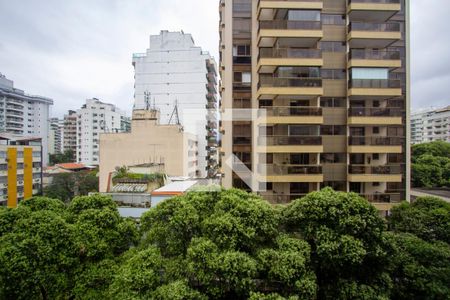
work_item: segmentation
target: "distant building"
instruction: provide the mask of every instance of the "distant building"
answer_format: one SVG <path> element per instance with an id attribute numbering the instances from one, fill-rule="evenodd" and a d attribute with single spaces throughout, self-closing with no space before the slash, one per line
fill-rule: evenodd
<path id="1" fill-rule="evenodd" d="M 61 153 L 63 149 L 62 150 L 63 137 L 64 129 L 63 120 L 59 120 L 58 118 L 51 118 L 49 124 L 50 128 L 49 132 L 48 147 L 49 154 L 54 154 Z"/>
<path id="2" fill-rule="evenodd" d="M 87 165 L 99 165 L 99 137 L 101 133 L 114 133 L 125 132 L 129 127 L 129 120 L 126 116 L 125 112 L 119 109 L 112 104 L 105 103 L 95 98 L 91 99 L 88 99 L 81 109 L 77 110 L 77 149 L 76 154 L 77 162 L 86 164 Z"/>
<path id="3" fill-rule="evenodd" d="M 30 137 L 26 137 L 6 133 L 0 134 L 0 206 L 16 207 L 19 202 L 25 199 L 28 199 L 37 194 L 42 190 L 42 160 L 43 156 L 42 149 L 42 140 L 38 137 L 34 138 Z"/>
<path id="4" fill-rule="evenodd" d="M 68 114 L 64 115 L 63 141 L 63 152 L 70 151 L 72 151 L 75 155 L 77 151 L 77 112 L 73 110 L 68 110 Z"/>
<path id="5" fill-rule="evenodd" d="M 435 141 L 443 141 L 450 142 L 450 106 L 446 106 L 448 107 L 438 109 L 428 110 L 420 112 L 413 113 L 411 116 L 411 143 L 416 144 Z"/>
<path id="6" fill-rule="evenodd" d="M 160 125 L 175 124 L 181 124 L 186 132 L 197 135 L 199 147 L 198 171 L 200 177 L 214 176 L 217 168 L 217 116 L 218 111 L 217 88 L 217 70 L 216 63 L 209 53 L 196 46 L 191 35 L 183 32 L 171 32 L 163 30 L 159 35 L 151 35 L 149 47 L 145 53 L 138 53 L 133 55 L 133 64 L 135 71 L 135 109 L 144 109 L 155 108 L 160 111 Z"/>
<path id="7" fill-rule="evenodd" d="M 44 154 L 43 159 L 44 166 L 48 163 L 48 154 L 49 121 L 49 111 L 50 105 L 53 105 L 53 100 L 45 97 L 28 95 L 22 90 L 15 88 L 12 80 L 7 79 L 4 75 L 0 74 L 0 132 L 6 132 L 27 137 L 38 137 L 42 139 L 43 151 Z"/>
<path id="8" fill-rule="evenodd" d="M 170 176 L 181 176 L 196 177 L 198 174 L 198 144 L 195 135 L 184 132 L 182 126 L 178 125 L 169 125 L 159 124 L 159 112 L 156 110 L 135 110 L 133 113 L 131 132 L 127 133 L 104 133 L 100 135 L 100 167 L 99 174 L 100 178 L 99 187 L 100 192 L 107 192 L 111 174 L 116 167 L 129 166 L 133 166 L 141 164 L 157 165 L 158 169 L 163 164 L 164 167 L 163 172 Z M 149 167 L 149 171 L 154 170 L 154 167 Z"/>

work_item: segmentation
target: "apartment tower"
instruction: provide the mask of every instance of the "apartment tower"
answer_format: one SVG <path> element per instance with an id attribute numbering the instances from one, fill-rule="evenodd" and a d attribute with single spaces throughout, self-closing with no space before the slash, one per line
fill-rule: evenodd
<path id="1" fill-rule="evenodd" d="M 157 35 L 150 35 L 150 46 L 145 53 L 133 53 L 133 64 L 135 71 L 135 100 L 134 109 L 156 109 L 160 111 L 160 125 L 180 124 L 186 132 L 197 135 L 199 146 L 198 162 L 199 166 L 196 176 L 201 177 L 211 177 L 216 174 L 218 161 L 217 154 L 217 117 L 218 111 L 217 88 L 217 69 L 215 60 L 208 52 L 195 45 L 192 35 L 182 32 L 171 32 L 163 30 Z"/>
<path id="2" fill-rule="evenodd" d="M 221 124 L 221 156 L 224 187 L 248 188 L 238 171 L 227 163 L 230 157 L 236 157 L 251 169 L 258 183 L 259 193 L 272 203 L 287 203 L 308 193 L 329 186 L 337 190 L 358 192 L 382 211 L 386 211 L 395 203 L 409 198 L 409 143 L 408 10 L 409 0 L 221 0 L 220 5 L 220 36 L 221 110 L 226 116 L 229 109 L 251 108 L 260 110 L 251 121 L 224 117 Z"/>

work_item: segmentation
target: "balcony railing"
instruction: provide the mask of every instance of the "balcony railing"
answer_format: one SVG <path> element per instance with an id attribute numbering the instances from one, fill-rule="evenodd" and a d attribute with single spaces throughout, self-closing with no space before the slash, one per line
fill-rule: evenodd
<path id="1" fill-rule="evenodd" d="M 394 175 L 401 174 L 402 170 L 401 166 L 397 165 L 388 165 L 376 166 L 356 165 L 349 165 L 348 170 L 349 174 L 361 174 L 382 175 Z"/>
<path id="2" fill-rule="evenodd" d="M 297 199 L 299 199 L 304 197 L 308 194 L 305 193 L 303 194 L 278 194 L 262 195 L 262 197 L 272 204 L 287 204 Z"/>
<path id="3" fill-rule="evenodd" d="M 372 203 L 397 203 L 401 201 L 402 200 L 400 194 L 401 193 L 376 193 L 374 194 L 362 194 L 361 196 L 365 198 L 367 200 Z"/>
<path id="4" fill-rule="evenodd" d="M 248 136 L 244 136 L 236 137 L 237 136 L 233 137 L 233 144 L 236 145 L 251 145 L 252 143 L 252 138 Z"/>
<path id="5" fill-rule="evenodd" d="M 281 20 L 271 20 L 269 21 L 260 21 L 259 24 L 259 29 L 271 29 L 286 30 L 291 29 L 296 30 L 321 30 L 321 22 L 319 21 L 303 21 Z"/>
<path id="6" fill-rule="evenodd" d="M 353 116 L 358 117 L 401 117 L 403 114 L 403 110 L 398 108 L 370 108 L 359 107 L 355 108 L 350 108 L 348 112 L 348 116 L 351 117 Z"/>
<path id="7" fill-rule="evenodd" d="M 400 60 L 400 52 L 398 51 L 382 50 L 375 50 L 355 49 L 351 49 L 349 54 L 349 58 L 352 59 L 361 59 L 382 60 Z"/>
<path id="8" fill-rule="evenodd" d="M 322 87 L 322 78 L 311 78 L 307 77 L 303 78 L 295 77 L 280 77 L 264 76 L 260 76 L 260 80 L 257 87 Z"/>
<path id="9" fill-rule="evenodd" d="M 322 136 L 261 136 L 257 139 L 260 146 L 279 146 L 294 145 L 292 146 L 301 145 L 322 145 Z"/>
<path id="10" fill-rule="evenodd" d="M 265 109 L 266 116 L 322 116 L 322 108 L 316 107 L 292 107 L 286 106 L 288 107 L 262 107 L 261 109 L 263 113 Z"/>
<path id="11" fill-rule="evenodd" d="M 385 32 L 400 32 L 400 24 L 398 23 L 375 23 L 355 22 L 350 22 L 348 30 L 349 32 L 354 31 L 366 31 Z"/>
<path id="12" fill-rule="evenodd" d="M 267 164 L 267 165 L 259 164 L 258 169 L 259 173 L 266 173 L 266 175 L 299 175 L 304 174 L 302 175 L 315 174 L 322 174 L 322 166 L 316 165 L 289 165 Z"/>
<path id="13" fill-rule="evenodd" d="M 251 56 L 233 56 L 233 64 L 251 64 Z"/>
<path id="14" fill-rule="evenodd" d="M 352 88 L 401 88 L 401 82 L 400 80 L 378 79 L 353 79 L 349 81 L 349 87 Z"/>
<path id="15" fill-rule="evenodd" d="M 404 145 L 405 139 L 406 138 L 400 137 L 379 137 L 370 136 L 366 137 L 349 137 L 349 145 L 354 146 L 399 146 Z"/>
<path id="16" fill-rule="evenodd" d="M 354 3 L 367 3 L 384 4 L 399 4 L 400 2 L 400 0 L 348 0 L 348 2 L 349 4 Z"/>
<path id="17" fill-rule="evenodd" d="M 282 48 L 261 48 L 259 53 L 259 57 L 262 58 L 321 58 L 323 53 L 319 50 L 315 49 L 302 49 Z"/>

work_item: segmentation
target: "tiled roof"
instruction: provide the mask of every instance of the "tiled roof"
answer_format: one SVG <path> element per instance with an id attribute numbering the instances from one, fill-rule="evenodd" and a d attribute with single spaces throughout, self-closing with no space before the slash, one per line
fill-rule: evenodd
<path id="1" fill-rule="evenodd" d="M 84 164 L 80 163 L 63 163 L 55 165 L 57 166 L 64 169 L 83 169 L 87 167 Z"/>

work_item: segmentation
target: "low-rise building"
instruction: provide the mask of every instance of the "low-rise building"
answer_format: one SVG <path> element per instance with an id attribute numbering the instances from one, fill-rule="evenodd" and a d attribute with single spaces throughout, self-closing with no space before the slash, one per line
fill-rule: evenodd
<path id="1" fill-rule="evenodd" d="M 164 169 L 162 173 L 172 176 L 187 176 L 191 178 L 198 176 L 198 143 L 195 135 L 184 132 L 182 126 L 178 125 L 163 125 L 159 124 L 159 110 L 134 110 L 131 125 L 131 132 L 127 133 L 104 133 L 100 134 L 99 187 L 100 192 L 107 192 L 111 174 L 115 171 L 116 167 L 129 166 L 140 164 L 164 164 Z"/>
<path id="2" fill-rule="evenodd" d="M 42 139 L 38 137 L 26 137 L 3 133 L 0 136 L 0 205 L 6 205 L 12 208 L 17 206 L 18 202 L 28 199 L 37 194 L 42 190 L 42 162 L 43 158 L 42 145 Z"/>

